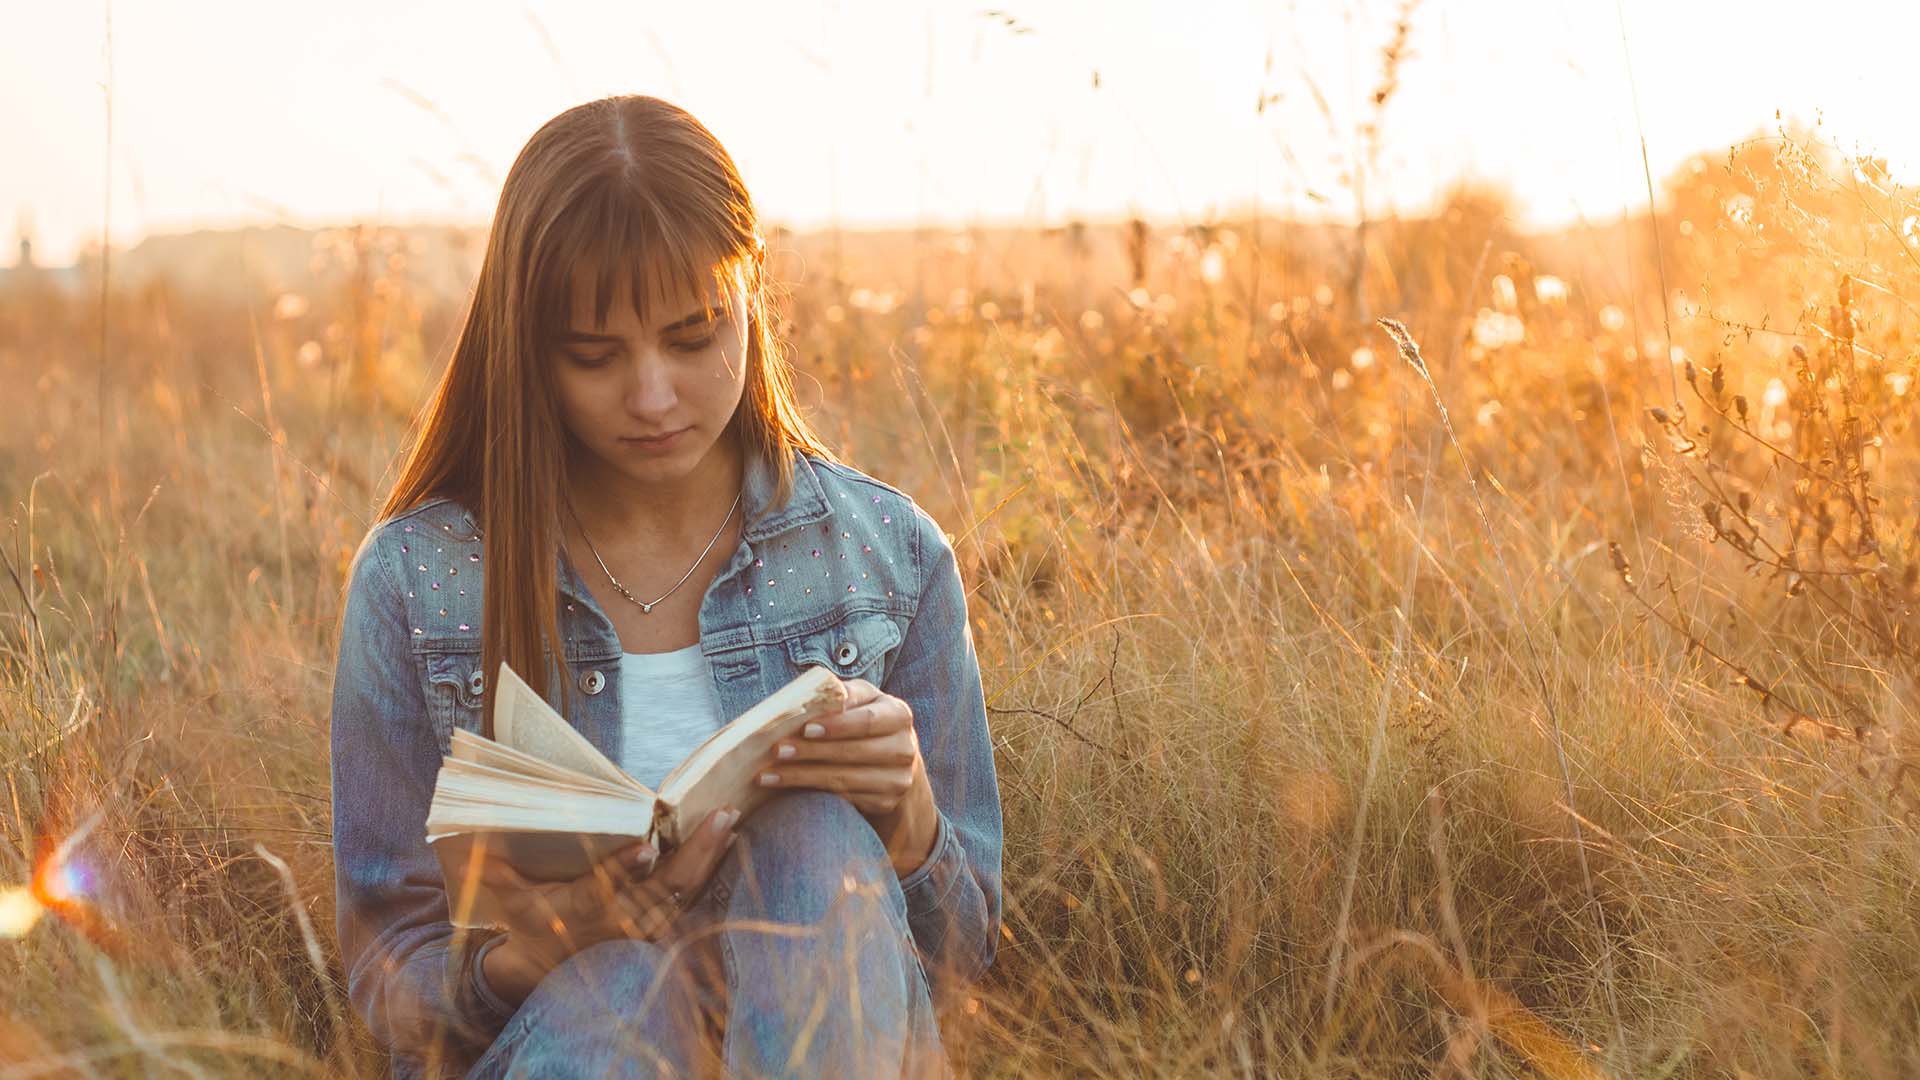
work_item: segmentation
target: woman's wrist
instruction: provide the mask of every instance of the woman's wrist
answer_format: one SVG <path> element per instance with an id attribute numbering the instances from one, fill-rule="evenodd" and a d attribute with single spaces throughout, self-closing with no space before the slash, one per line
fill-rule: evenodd
<path id="1" fill-rule="evenodd" d="M 918 782 L 898 811 L 893 827 L 884 834 L 891 863 L 897 877 L 904 878 L 920 868 L 932 854 L 939 835 L 939 812 L 925 777 L 921 774 Z"/>
<path id="2" fill-rule="evenodd" d="M 897 878 L 905 879 L 923 866 L 931 856 L 938 837 L 938 824 L 936 819 L 929 824 L 924 831 L 925 842 L 916 841 L 903 853 L 892 853 L 892 865 Z"/>

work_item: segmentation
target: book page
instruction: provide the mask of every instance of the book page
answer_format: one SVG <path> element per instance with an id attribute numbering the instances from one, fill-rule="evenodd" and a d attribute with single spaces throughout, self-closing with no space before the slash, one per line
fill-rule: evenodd
<path id="1" fill-rule="evenodd" d="M 481 766 L 506 770 L 521 777 L 541 779 L 569 789 L 584 789 L 631 797 L 640 794 L 629 784 L 618 784 L 554 764 L 471 732 L 463 728 L 455 728 L 452 733 L 450 753 L 446 756 L 443 768 L 463 768 Z"/>
<path id="2" fill-rule="evenodd" d="M 650 795 L 650 790 L 620 769 L 576 730 L 502 660 L 496 674 L 497 691 L 492 719 L 495 738 L 500 743 L 558 766 L 584 773 Z"/>
<path id="3" fill-rule="evenodd" d="M 514 764 L 505 765 L 448 758 L 444 760 L 436 782 L 436 790 L 446 788 L 450 795 L 474 788 L 476 784 L 501 784 L 502 798 L 517 799 L 530 805 L 544 805 L 576 796 L 592 798 L 611 798 L 623 803 L 651 805 L 651 799 L 642 793 L 578 774 L 568 773 L 558 780 L 539 772 L 529 772 Z"/>
<path id="4" fill-rule="evenodd" d="M 656 807 L 658 834 L 669 844 L 679 844 L 687 831 L 698 826 L 711 811 L 730 804 L 746 815 L 779 790 L 759 787 L 754 778 L 776 742 L 797 735 L 808 720 L 840 711 L 846 699 L 846 686 L 828 669 L 814 665 L 715 733 L 663 779 Z"/>
<path id="5" fill-rule="evenodd" d="M 546 793 L 544 789 L 533 792 L 515 792 L 498 780 L 468 778 L 451 784 L 434 803 L 425 822 L 428 842 L 453 834 L 480 830 L 569 834 L 601 833 L 626 836 L 635 841 L 647 838 L 654 816 L 653 803 L 637 799 L 615 799 L 600 795 Z"/>

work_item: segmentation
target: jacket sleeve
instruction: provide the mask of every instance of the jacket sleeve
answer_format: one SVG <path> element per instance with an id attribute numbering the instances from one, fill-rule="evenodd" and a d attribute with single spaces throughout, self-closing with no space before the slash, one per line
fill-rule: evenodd
<path id="1" fill-rule="evenodd" d="M 363 542 L 353 558 L 342 615 L 330 714 L 331 771 L 338 938 L 352 1004 L 396 1060 L 420 1067 L 460 1061 L 484 1048 L 512 1014 L 478 979 L 477 952 L 495 933 L 452 928 L 440 868 L 425 840 L 425 819 L 442 756 L 411 647 L 404 600 L 377 527 Z"/>
<path id="2" fill-rule="evenodd" d="M 912 710 L 919 745 L 939 813 L 938 832 L 929 859 L 900 881 L 907 904 L 909 924 L 934 991 L 941 993 L 978 978 L 993 963 L 1002 917 L 1001 877 L 1002 815 L 980 673 L 954 550 L 935 522 L 918 508 L 917 563 L 924 569 L 919 600 L 882 690 L 906 701 Z"/>

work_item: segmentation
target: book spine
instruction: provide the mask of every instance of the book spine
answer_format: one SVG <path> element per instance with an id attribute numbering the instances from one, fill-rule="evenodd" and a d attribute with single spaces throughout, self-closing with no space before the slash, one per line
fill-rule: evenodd
<path id="1" fill-rule="evenodd" d="M 646 839 L 652 844 L 657 853 L 664 854 L 665 847 L 669 844 L 677 846 L 679 839 L 675 825 L 674 808 L 662 800 L 656 800 L 653 809 L 653 816 L 648 828 Z"/>

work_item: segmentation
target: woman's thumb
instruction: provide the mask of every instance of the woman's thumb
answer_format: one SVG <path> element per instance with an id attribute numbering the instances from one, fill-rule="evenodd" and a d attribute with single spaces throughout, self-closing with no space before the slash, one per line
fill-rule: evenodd
<path id="1" fill-rule="evenodd" d="M 622 849 L 615 853 L 614 862 L 627 877 L 635 879 L 644 878 L 650 874 L 657 860 L 658 852 L 651 843 L 642 842 Z"/>

